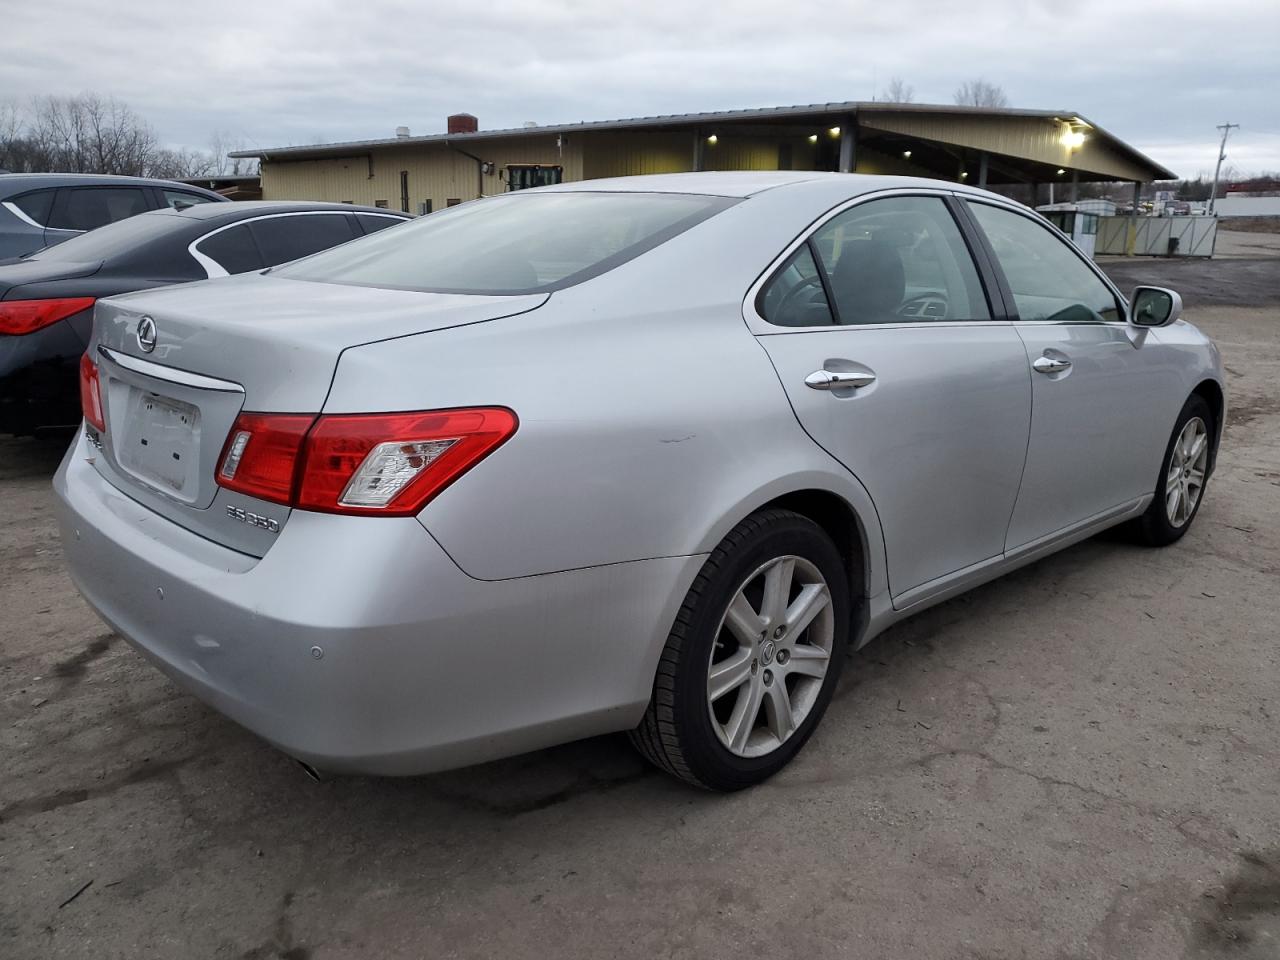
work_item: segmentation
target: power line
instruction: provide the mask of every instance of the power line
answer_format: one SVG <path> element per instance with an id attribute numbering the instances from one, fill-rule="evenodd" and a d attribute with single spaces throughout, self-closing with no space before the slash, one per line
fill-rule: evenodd
<path id="1" fill-rule="evenodd" d="M 1231 129 L 1240 127 L 1240 125 L 1228 122 L 1215 127 L 1222 131 L 1222 138 L 1210 195 L 1207 212 L 1211 217 L 1214 213 L 1214 208 L 1219 177 L 1223 160 L 1226 158 L 1225 147 Z"/>

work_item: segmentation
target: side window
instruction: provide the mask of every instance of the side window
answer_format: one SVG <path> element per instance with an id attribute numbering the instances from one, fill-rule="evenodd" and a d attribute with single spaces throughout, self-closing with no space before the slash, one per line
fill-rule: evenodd
<path id="1" fill-rule="evenodd" d="M 798 248 L 762 289 L 757 302 L 759 312 L 769 323 L 789 327 L 828 326 L 835 322 L 829 306 L 824 286 L 809 244 L 805 243 Z"/>
<path id="2" fill-rule="evenodd" d="M 404 222 L 398 218 L 361 214 L 356 214 L 356 217 L 365 234 L 371 234 L 381 230 L 398 224 Z"/>
<path id="3" fill-rule="evenodd" d="M 992 318 L 978 273 L 959 228 L 943 200 L 936 197 L 895 197 L 858 204 L 824 224 L 811 239 L 830 290 L 837 322 L 848 325 L 909 322 L 986 320 Z"/>
<path id="4" fill-rule="evenodd" d="M 166 205 L 171 208 L 179 208 L 204 203 L 213 202 L 211 198 L 204 195 L 169 189 L 162 189 L 162 197 Z"/>
<path id="5" fill-rule="evenodd" d="M 267 266 L 273 266 L 306 256 L 351 240 L 355 235 L 346 213 L 345 214 L 301 215 L 275 217 L 252 222 L 250 227 Z"/>
<path id="6" fill-rule="evenodd" d="M 220 266 L 229 274 L 237 274 L 259 269 L 265 266 L 247 226 L 242 224 L 225 229 L 213 234 L 196 244 L 195 249 L 203 255 L 211 259 Z"/>
<path id="7" fill-rule="evenodd" d="M 49 189 L 36 191 L 13 198 L 8 202 L 30 220 L 41 226 L 47 225 L 49 219 L 56 190 Z"/>
<path id="8" fill-rule="evenodd" d="M 1123 319 L 1119 304 L 1111 290 L 1068 244 L 1038 222 L 1015 212 L 983 203 L 967 201 L 993 248 L 1013 294 L 1019 318 L 1024 321 L 1083 322 L 1117 321 Z"/>
<path id="9" fill-rule="evenodd" d="M 89 187 L 64 189 L 54 206 L 48 226 L 52 228 L 86 231 L 145 212 L 149 207 L 143 189 L 128 187 Z"/>

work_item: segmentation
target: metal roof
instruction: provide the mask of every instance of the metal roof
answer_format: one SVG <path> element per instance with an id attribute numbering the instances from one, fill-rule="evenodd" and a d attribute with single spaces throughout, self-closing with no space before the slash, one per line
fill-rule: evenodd
<path id="1" fill-rule="evenodd" d="M 838 102 L 663 115 L 484 130 L 468 133 L 447 133 L 265 148 L 228 153 L 231 158 L 259 158 L 263 160 L 315 158 L 365 152 L 381 148 L 445 142 L 461 142 L 527 136 L 566 134 L 580 132 L 692 126 L 757 120 L 768 121 L 842 117 L 852 114 L 908 113 L 967 115 L 975 117 L 1057 119 L 1083 122 L 1121 151 L 1151 169 L 1157 179 L 1173 179 L 1176 175 L 1075 111 L 977 107 L 964 105 L 897 103 L 878 101 L 844 101 Z"/>

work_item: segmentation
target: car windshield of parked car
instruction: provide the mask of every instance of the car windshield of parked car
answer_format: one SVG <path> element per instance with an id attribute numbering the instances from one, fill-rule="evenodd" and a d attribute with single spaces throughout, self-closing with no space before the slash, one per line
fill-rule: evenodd
<path id="1" fill-rule="evenodd" d="M 276 275 L 298 279 L 421 291 L 478 294 L 517 294 L 547 292 L 567 287 L 608 271 L 675 236 L 737 201 L 730 198 L 701 195 L 617 192 L 552 192 L 482 200 L 429 215 L 403 227 L 364 238 L 273 271 Z"/>
<path id="2" fill-rule="evenodd" d="M 31 254 L 27 259 L 53 262 L 86 263 L 106 260 L 130 251 L 138 245 L 190 227 L 190 220 L 166 213 L 140 215 L 111 223 Z"/>

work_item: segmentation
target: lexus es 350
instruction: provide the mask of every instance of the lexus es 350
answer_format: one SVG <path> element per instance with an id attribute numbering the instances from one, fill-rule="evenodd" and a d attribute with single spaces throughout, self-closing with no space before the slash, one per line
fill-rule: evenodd
<path id="1" fill-rule="evenodd" d="M 1213 466 L 1225 411 L 1220 356 L 1168 290 L 1140 287 L 1128 300 L 1043 218 L 998 196 L 954 184 L 916 179 L 791 172 L 668 175 L 564 185 L 476 201 L 263 273 L 101 300 L 82 370 L 85 426 L 55 476 L 66 555 L 81 592 L 115 629 L 182 686 L 288 753 L 323 771 L 411 775 L 622 730 L 654 764 L 696 785 L 733 790 L 767 778 L 799 752 L 826 710 L 847 652 L 903 617 L 1117 523 L 1151 546 L 1176 542 L 1193 522 Z"/>

